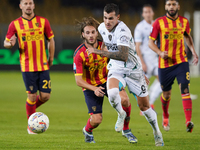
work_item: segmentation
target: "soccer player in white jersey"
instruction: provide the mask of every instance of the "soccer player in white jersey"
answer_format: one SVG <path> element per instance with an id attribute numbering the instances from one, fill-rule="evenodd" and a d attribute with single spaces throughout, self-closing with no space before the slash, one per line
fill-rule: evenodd
<path id="1" fill-rule="evenodd" d="M 139 107 L 150 124 L 152 126 L 154 135 L 155 143 L 156 146 L 163 146 L 164 144 L 163 140 L 162 135 L 158 126 L 157 119 L 157 115 L 153 109 L 149 105 L 148 96 L 147 85 L 139 59 L 136 53 L 135 48 L 134 41 L 131 32 L 127 26 L 123 22 L 119 20 L 120 15 L 119 14 L 119 9 L 116 4 L 110 3 L 112 4 L 107 4 L 104 8 L 104 22 L 99 25 L 98 30 L 101 35 L 105 44 L 101 51 L 91 47 L 88 48 L 88 55 L 94 53 L 111 58 L 107 66 L 108 70 L 109 70 L 107 82 L 107 89 L 108 97 L 109 101 L 112 106 L 118 113 L 118 119 L 115 126 L 115 130 L 119 132 L 122 130 L 124 120 L 126 116 L 122 108 L 121 103 L 121 99 L 119 93 L 119 82 L 121 82 L 125 88 L 127 84 L 129 92 L 135 94 L 137 97 Z"/>
<path id="2" fill-rule="evenodd" d="M 148 4 L 147 4 L 143 6 L 142 12 L 142 16 L 144 19 L 140 22 L 137 25 L 134 32 L 134 38 L 136 45 L 136 51 L 141 61 L 142 67 L 147 77 L 150 78 L 151 76 L 155 76 L 156 78 L 152 84 L 149 90 L 149 102 L 152 108 L 154 109 L 154 103 L 157 98 L 161 94 L 162 90 L 160 86 L 160 83 L 158 79 L 158 56 L 155 52 L 150 49 L 148 45 L 149 37 L 151 31 L 153 20 L 154 13 L 153 10 L 152 6 Z"/>

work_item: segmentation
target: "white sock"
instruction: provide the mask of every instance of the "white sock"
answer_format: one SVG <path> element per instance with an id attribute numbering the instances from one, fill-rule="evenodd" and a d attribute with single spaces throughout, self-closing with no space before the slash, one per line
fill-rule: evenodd
<path id="1" fill-rule="evenodd" d="M 109 89 L 107 92 L 108 94 L 108 98 L 110 103 L 113 108 L 115 108 L 116 111 L 121 115 L 124 110 L 123 109 L 121 103 L 121 98 L 119 94 L 119 89 L 117 88 L 111 88 L 113 89 Z"/>
<path id="2" fill-rule="evenodd" d="M 149 110 L 143 111 L 142 111 L 145 117 L 150 124 L 154 132 L 160 132 L 160 131 L 157 120 L 157 115 L 155 111 L 151 108 L 147 109 Z"/>
<path id="3" fill-rule="evenodd" d="M 153 85 L 149 88 L 151 89 L 151 93 L 149 95 L 149 101 L 150 105 L 153 104 L 154 104 L 155 100 L 159 97 L 162 92 L 161 85 L 160 87 L 160 82 L 156 79 L 155 78 Z"/>

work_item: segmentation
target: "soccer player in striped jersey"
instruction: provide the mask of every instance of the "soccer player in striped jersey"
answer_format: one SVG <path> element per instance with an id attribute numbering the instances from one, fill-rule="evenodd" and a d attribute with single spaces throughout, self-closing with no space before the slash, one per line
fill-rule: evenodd
<path id="1" fill-rule="evenodd" d="M 27 118 L 37 110 L 35 109 L 44 103 L 49 100 L 50 96 L 51 88 L 51 83 L 49 73 L 49 67 L 52 66 L 54 55 L 55 48 L 54 35 L 52 31 L 48 19 L 35 15 L 34 11 L 35 5 L 33 0 L 20 0 L 19 6 L 22 11 L 22 16 L 15 20 L 10 23 L 4 44 L 4 47 L 11 49 L 16 43 L 16 36 L 19 44 L 20 58 L 20 64 L 24 82 L 26 87 L 27 97 L 26 104 L 26 108 Z M 44 36 L 46 36 L 48 42 L 49 58 L 47 58 L 45 47 L 45 40 Z M 33 134 L 33 132 L 27 127 L 28 134 Z M 39 95 L 36 94 L 39 89 Z"/>
<path id="2" fill-rule="evenodd" d="M 154 22 L 152 30 L 149 41 L 149 47 L 159 55 L 159 78 L 161 86 L 163 92 L 161 96 L 162 107 L 163 111 L 163 126 L 164 130 L 168 131 L 170 129 L 168 107 L 169 107 L 169 103 L 171 99 L 171 90 L 173 82 L 176 77 L 180 88 L 182 98 L 182 102 L 186 120 L 186 132 L 192 132 L 194 124 L 191 122 L 192 112 L 192 103 L 189 91 L 190 76 L 189 69 L 189 65 L 187 57 L 185 52 L 184 37 L 186 42 L 192 53 L 194 59 L 193 62 L 195 66 L 198 62 L 198 56 L 195 51 L 193 41 L 190 35 L 190 28 L 189 23 L 187 19 L 183 17 L 178 15 L 178 11 L 180 7 L 178 0 L 166 0 L 165 7 L 166 11 L 166 15 L 159 18 Z M 158 40 L 159 47 L 153 42 L 156 40 Z"/>
<path id="3" fill-rule="evenodd" d="M 95 54 L 88 55 L 87 48 L 90 47 L 96 47 L 100 52 L 102 45 L 102 41 L 97 40 L 98 35 L 98 31 L 97 29 L 99 24 L 94 18 L 90 17 L 88 18 L 83 18 L 81 22 L 78 22 L 79 28 L 80 28 L 81 36 L 84 40 L 82 44 L 78 47 L 74 53 L 74 59 L 73 68 L 75 76 L 76 84 L 81 87 L 82 87 L 88 109 L 88 113 L 90 114 L 90 118 L 88 120 L 86 125 L 83 129 L 83 133 L 85 136 L 85 142 L 91 143 L 95 143 L 92 130 L 98 127 L 102 120 L 102 107 L 103 103 L 104 95 L 107 96 L 106 84 L 108 71 L 106 67 L 108 62 L 108 58 L 106 57 Z M 137 138 L 134 136 L 129 128 L 130 115 L 131 111 L 131 105 L 128 96 L 125 91 L 120 85 L 119 87 L 121 91 L 120 94 L 121 98 L 121 102 L 123 109 L 126 114 L 126 117 L 122 127 L 124 132 L 123 136 L 127 137 L 130 143 L 137 143 Z"/>

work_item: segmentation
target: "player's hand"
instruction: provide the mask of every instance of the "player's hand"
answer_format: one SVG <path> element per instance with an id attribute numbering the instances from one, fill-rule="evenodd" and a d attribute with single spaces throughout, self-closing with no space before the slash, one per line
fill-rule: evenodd
<path id="1" fill-rule="evenodd" d="M 147 75 L 144 75 L 146 83 L 147 83 L 148 86 L 150 82 L 149 79 L 145 76 Z"/>
<path id="2" fill-rule="evenodd" d="M 199 59 L 197 54 L 195 53 L 192 54 L 194 59 L 193 59 L 192 63 L 195 65 L 199 64 L 198 63 L 198 59 Z"/>
<path id="3" fill-rule="evenodd" d="M 167 59 L 168 57 L 168 52 L 166 51 L 164 51 L 160 53 L 159 56 L 164 59 Z"/>
<path id="4" fill-rule="evenodd" d="M 142 63 L 142 68 L 145 73 L 147 72 L 147 67 L 145 63 Z"/>
<path id="5" fill-rule="evenodd" d="M 97 97 L 103 97 L 105 93 L 101 90 L 106 89 L 101 86 L 99 86 L 99 88 L 98 86 L 94 92 Z"/>
<path id="6" fill-rule="evenodd" d="M 87 52 L 88 52 L 88 56 L 93 53 L 94 53 L 94 49 L 91 45 L 91 47 L 88 47 Z"/>

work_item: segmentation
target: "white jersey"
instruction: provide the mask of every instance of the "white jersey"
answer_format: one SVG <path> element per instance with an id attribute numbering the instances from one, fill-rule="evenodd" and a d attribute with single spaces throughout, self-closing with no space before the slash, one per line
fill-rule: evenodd
<path id="1" fill-rule="evenodd" d="M 109 52 L 115 52 L 119 51 L 118 48 L 119 45 L 125 46 L 129 47 L 129 53 L 127 62 L 117 60 L 113 59 L 110 59 L 110 61 L 107 66 L 108 70 L 114 70 L 123 71 L 127 69 L 128 70 L 132 70 L 137 68 L 141 68 L 141 64 L 139 58 L 136 53 L 135 49 L 134 40 L 131 33 L 130 29 L 121 21 L 119 21 L 118 25 L 110 32 L 107 30 L 104 23 L 101 23 L 99 27 L 98 26 L 98 30 L 102 37 L 104 42 L 107 47 Z"/>
<path id="2" fill-rule="evenodd" d="M 143 56 L 145 55 L 149 57 L 157 57 L 157 55 L 154 51 L 150 49 L 148 45 L 149 38 L 150 32 L 151 34 L 152 25 L 148 23 L 144 20 L 139 23 L 137 25 L 134 32 L 134 38 L 135 42 L 141 42 L 140 49 Z"/>

